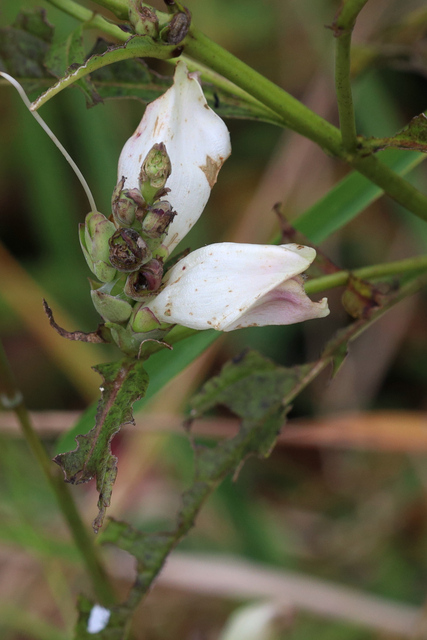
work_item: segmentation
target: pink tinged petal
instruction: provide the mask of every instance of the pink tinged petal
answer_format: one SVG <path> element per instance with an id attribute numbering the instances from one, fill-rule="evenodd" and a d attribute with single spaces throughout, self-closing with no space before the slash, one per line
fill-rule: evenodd
<path id="1" fill-rule="evenodd" d="M 281 246 L 222 243 L 208 246 L 195 251 L 180 261 L 167 273 L 167 285 L 148 305 L 159 320 L 198 329 L 214 329 L 228 331 L 238 328 L 257 325 L 288 324 L 329 314 L 326 299 L 314 304 L 304 293 L 302 278 L 295 277 L 308 268 L 316 254 L 314 249 L 300 245 L 290 244 Z"/>
<path id="2" fill-rule="evenodd" d="M 176 67 L 173 86 L 163 95 L 147 106 L 144 116 L 134 134 L 126 143 L 121 153 L 118 168 L 118 179 L 125 177 L 125 188 L 137 188 L 141 166 L 147 154 L 155 143 L 164 143 L 172 165 L 172 173 L 165 184 L 170 191 L 166 198 L 178 214 L 170 226 L 164 244 L 170 253 L 199 218 L 204 209 L 220 168 L 231 152 L 229 133 L 223 121 L 208 106 L 195 73 L 189 73 L 181 60 Z"/>

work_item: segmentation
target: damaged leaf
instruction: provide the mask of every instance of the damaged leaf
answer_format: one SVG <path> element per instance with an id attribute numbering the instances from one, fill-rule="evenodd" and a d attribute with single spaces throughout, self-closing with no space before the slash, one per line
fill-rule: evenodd
<path id="1" fill-rule="evenodd" d="M 386 138 L 370 138 L 365 143 L 367 148 L 374 152 L 384 149 L 388 147 L 393 147 L 401 149 L 408 149 L 416 151 L 427 152 L 427 118 L 425 114 L 421 113 L 410 120 L 409 124 L 400 132 L 394 136 Z"/>
<path id="2" fill-rule="evenodd" d="M 67 37 L 65 41 L 52 45 L 45 58 L 45 65 L 48 71 L 58 79 L 85 62 L 85 54 L 83 46 L 83 27 L 79 26 Z M 102 101 L 102 99 L 88 76 L 76 82 L 76 86 L 82 91 L 85 96 L 87 106 L 91 107 Z"/>
<path id="3" fill-rule="evenodd" d="M 111 441 L 123 425 L 134 422 L 132 412 L 133 403 L 144 395 L 148 384 L 148 376 L 143 366 L 143 361 L 123 359 L 115 363 L 103 364 L 93 368 L 103 377 L 102 394 L 98 406 L 95 427 L 85 435 L 76 436 L 77 448 L 73 451 L 57 455 L 54 460 L 63 470 L 66 482 L 78 484 L 87 482 L 96 477 L 96 485 L 99 496 L 98 506 L 99 512 L 92 526 L 96 533 L 102 525 L 106 510 L 109 506 L 113 487 L 117 473 L 117 458 L 111 453 Z"/>
<path id="4" fill-rule="evenodd" d="M 306 377 L 313 365 L 307 365 L 290 369 L 277 366 L 270 360 L 253 351 L 249 351 L 224 366 L 220 374 L 205 384 L 201 391 L 191 401 L 192 417 L 198 416 L 218 404 L 225 405 L 243 420 L 237 435 L 219 443 L 213 448 L 194 444 L 195 462 L 195 472 L 193 484 L 182 496 L 182 506 L 178 514 L 174 528 L 167 532 L 141 533 L 126 523 L 111 520 L 102 534 L 101 542 L 113 544 L 135 556 L 137 560 L 137 579 L 126 601 L 113 609 L 107 627 L 97 635 L 102 640 L 122 640 L 124 625 L 162 567 L 167 556 L 192 526 L 204 502 L 227 474 L 236 475 L 246 457 L 252 455 L 265 456 L 269 454 L 284 421 L 289 406 L 282 400 L 286 397 L 291 398 Z M 80 616 L 78 624 L 79 638 L 85 638 L 84 631 L 87 627 L 89 606 L 80 608 Z"/>
<path id="5" fill-rule="evenodd" d="M 384 296 L 374 284 L 350 274 L 346 288 L 342 296 L 342 303 L 348 314 L 355 318 L 369 318 L 373 311 L 379 308 Z"/>
<path id="6" fill-rule="evenodd" d="M 11 26 L 0 28 L 0 70 L 8 73 L 19 81 L 24 87 L 27 93 L 31 93 L 43 91 L 55 80 L 44 65 L 44 59 L 52 43 L 54 28 L 47 20 L 45 10 L 39 8 L 32 10 L 25 9 L 21 11 Z"/>

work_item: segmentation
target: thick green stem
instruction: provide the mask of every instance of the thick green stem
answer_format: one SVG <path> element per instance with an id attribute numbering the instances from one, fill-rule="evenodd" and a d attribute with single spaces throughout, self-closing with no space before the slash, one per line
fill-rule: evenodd
<path id="1" fill-rule="evenodd" d="M 193 27 L 183 43 L 186 54 L 204 64 L 246 91 L 272 110 L 281 115 L 286 126 L 317 143 L 327 152 L 337 156 L 342 156 L 341 138 L 339 130 L 282 89 L 214 42 Z"/>
<path id="2" fill-rule="evenodd" d="M 47 454 L 41 441 L 32 426 L 29 414 L 25 406 L 22 395 L 15 382 L 5 353 L 0 343 L 0 406 L 14 411 L 20 423 L 22 431 L 31 450 L 38 462 L 46 478 L 54 493 L 63 515 L 68 524 L 75 543 L 81 555 L 91 579 L 94 592 L 101 603 L 107 606 L 112 605 L 115 599 L 113 590 L 106 572 L 101 562 L 98 551 L 95 547 L 81 518 L 70 492 L 59 472 L 53 469 L 53 465 Z"/>
<path id="3" fill-rule="evenodd" d="M 339 130 L 306 107 L 283 90 L 195 29 L 193 29 L 184 41 L 186 53 L 221 74 L 246 91 L 277 113 L 281 115 L 287 126 L 317 143 L 329 154 L 342 158 L 350 165 L 377 185 L 396 201 L 422 219 L 427 221 L 427 197 L 405 180 L 373 156 L 363 157 L 356 154 L 346 153 L 341 144 L 341 136 Z"/>
<path id="4" fill-rule="evenodd" d="M 353 102 L 350 79 L 351 49 L 351 43 L 352 33 L 357 16 L 368 0 L 347 0 L 343 5 L 339 14 L 332 26 L 336 39 L 335 62 L 335 83 L 343 148 L 350 153 L 356 152 L 357 144 L 357 138 Z"/>
<path id="5" fill-rule="evenodd" d="M 339 36 L 336 40 L 335 53 L 335 84 L 337 99 L 342 142 L 344 149 L 350 153 L 355 152 L 357 145 L 357 137 L 354 111 L 350 79 L 350 60 L 351 32 Z"/>
<path id="6" fill-rule="evenodd" d="M 349 280 L 351 274 L 363 279 L 370 279 L 374 280 L 384 277 L 401 275 L 408 272 L 413 272 L 427 269 L 427 256 L 418 256 L 412 258 L 360 268 L 352 271 L 339 271 L 335 273 L 310 280 L 305 284 L 305 290 L 307 294 L 311 294 L 321 292 L 325 290 L 345 285 Z"/>

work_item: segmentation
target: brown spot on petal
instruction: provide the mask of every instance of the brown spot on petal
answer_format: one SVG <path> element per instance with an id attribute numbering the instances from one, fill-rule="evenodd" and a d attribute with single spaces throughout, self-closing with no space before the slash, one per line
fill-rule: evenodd
<path id="1" fill-rule="evenodd" d="M 210 187 L 212 188 L 216 182 L 218 173 L 223 163 L 222 157 L 220 162 L 215 162 L 210 156 L 206 156 L 206 164 L 200 166 L 200 170 L 201 169 L 205 175 Z"/>

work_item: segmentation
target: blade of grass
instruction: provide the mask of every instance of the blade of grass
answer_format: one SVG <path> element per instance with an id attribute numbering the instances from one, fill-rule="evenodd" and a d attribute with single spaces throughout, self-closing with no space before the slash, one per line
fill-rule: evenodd
<path id="1" fill-rule="evenodd" d="M 353 172 L 343 179 L 322 198 L 297 218 L 293 223 L 295 227 L 315 243 L 319 243 L 344 226 L 384 193 L 381 189 L 359 173 Z M 381 161 L 400 175 L 405 175 L 425 159 L 425 154 L 413 152 L 405 152 L 394 150 L 389 150 L 381 153 Z"/>

